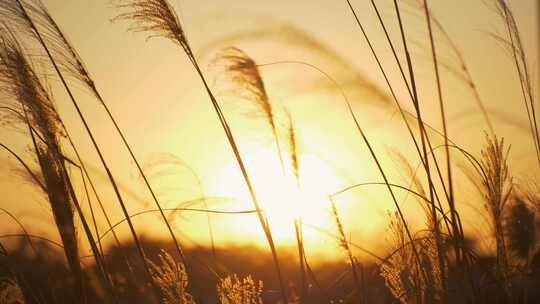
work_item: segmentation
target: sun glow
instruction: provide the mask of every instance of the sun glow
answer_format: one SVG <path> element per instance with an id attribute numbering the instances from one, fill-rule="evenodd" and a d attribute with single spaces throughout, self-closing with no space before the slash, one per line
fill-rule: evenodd
<path id="1" fill-rule="evenodd" d="M 329 212 L 328 194 L 335 190 L 337 186 L 337 179 L 325 163 L 315 156 L 307 154 L 299 155 L 300 172 L 298 183 L 287 161 L 284 161 L 283 169 L 274 151 L 257 147 L 244 154 L 244 159 L 259 202 L 268 218 L 274 238 L 287 242 L 295 241 L 294 220 L 299 219 L 305 223 L 318 226 L 326 226 L 331 223 Z M 253 207 L 245 182 L 239 177 L 237 161 L 233 161 L 224 167 L 218 190 L 229 193 L 239 200 L 243 206 Z M 253 219 L 237 223 L 239 229 L 248 233 L 259 228 L 259 223 L 254 216 Z M 304 229 L 304 238 L 317 237 L 316 233 L 309 229 Z"/>

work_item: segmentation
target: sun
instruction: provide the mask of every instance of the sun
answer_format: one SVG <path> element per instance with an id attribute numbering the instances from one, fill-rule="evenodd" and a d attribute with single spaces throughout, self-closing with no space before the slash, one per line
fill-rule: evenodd
<path id="1" fill-rule="evenodd" d="M 275 152 L 256 145 L 245 151 L 242 157 L 245 163 L 259 202 L 269 221 L 273 237 L 283 242 L 295 242 L 294 220 L 299 219 L 306 224 L 325 227 L 330 223 L 328 194 L 336 189 L 338 180 L 324 162 L 315 156 L 307 154 L 299 155 L 300 172 L 298 182 L 286 160 L 282 167 Z M 238 199 L 243 207 L 254 208 L 245 184 L 239 173 L 237 162 L 233 160 L 223 168 L 222 175 L 219 182 L 219 191 L 228 193 Z M 260 224 L 257 220 L 247 220 L 236 223 L 237 227 L 244 231 L 256 230 Z M 312 230 L 304 229 L 304 239 L 319 237 Z"/>

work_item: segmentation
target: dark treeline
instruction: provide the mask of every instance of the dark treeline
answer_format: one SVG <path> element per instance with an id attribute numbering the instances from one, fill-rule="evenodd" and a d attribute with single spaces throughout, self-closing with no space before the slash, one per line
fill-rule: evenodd
<path id="1" fill-rule="evenodd" d="M 0 276 L 15 278 L 27 303 L 79 303 L 73 290 L 74 283 L 58 249 L 51 249 L 50 244 L 34 240 L 33 245 L 37 250 L 37 255 L 29 248 L 27 240 L 20 240 L 6 255 L 2 254 L 0 260 L 2 266 Z M 219 278 L 235 273 L 242 277 L 255 274 L 252 279 L 264 281 L 263 301 L 270 303 L 275 302 L 279 299 L 279 285 L 273 272 L 271 254 L 254 247 L 232 247 L 216 248 L 214 253 L 211 248 L 191 248 L 186 251 L 187 260 L 194 264 L 191 282 L 194 284 L 193 294 L 202 303 L 217 303 L 216 288 Z M 126 244 L 124 249 L 113 247 L 106 250 L 107 265 L 120 303 L 132 303 L 149 304 L 158 302 L 147 296 L 151 287 L 145 282 L 142 267 L 136 258 L 137 254 L 134 244 Z M 331 262 L 317 263 L 310 265 L 315 277 L 309 277 L 309 303 L 349 302 L 354 296 L 351 292 L 354 282 L 348 264 L 340 262 Z M 496 258 L 492 256 L 478 256 L 473 271 L 477 287 L 479 303 L 504 303 L 505 292 L 493 273 L 488 269 L 495 269 Z M 540 298 L 540 253 L 532 257 L 530 271 L 510 278 L 511 284 L 510 297 L 520 303 L 538 303 Z M 367 263 L 362 266 L 362 274 L 365 293 L 364 297 L 367 303 L 392 303 L 393 299 L 376 264 Z M 104 292 L 96 278 L 98 269 L 93 265 L 86 265 L 84 280 L 86 286 L 84 295 L 86 303 L 100 303 Z M 290 295 L 298 292 L 297 262 L 295 255 L 291 251 L 289 255 L 282 253 L 283 268 L 287 278 Z M 164 250 L 175 252 L 170 242 L 141 238 L 147 255 L 153 261 L 158 262 L 158 254 Z M 460 288 L 459 275 L 452 275 L 457 269 L 449 267 L 449 303 L 465 303 L 467 297 Z"/>

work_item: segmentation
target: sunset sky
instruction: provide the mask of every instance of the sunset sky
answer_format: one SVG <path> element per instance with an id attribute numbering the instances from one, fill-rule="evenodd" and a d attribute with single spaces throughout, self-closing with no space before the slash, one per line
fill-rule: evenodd
<path id="1" fill-rule="evenodd" d="M 394 182 L 407 185 L 411 179 L 404 175 L 395 156 L 398 151 L 416 167 L 419 161 L 382 77 L 345 1 L 325 0 L 308 1 L 196 0 L 173 0 L 188 38 L 230 121 L 244 158 L 279 244 L 294 245 L 292 218 L 301 213 L 306 224 L 305 233 L 307 251 L 314 255 L 329 255 L 337 250 L 337 241 L 310 225 L 335 234 L 327 199 L 328 195 L 355 183 L 381 181 L 381 177 L 354 127 L 339 89 L 318 71 L 298 62 L 308 63 L 328 73 L 340 86 L 348 97 Z M 161 200 L 168 209 L 197 198 L 203 193 L 209 196 L 208 209 L 229 211 L 253 209 L 240 173 L 202 85 L 184 53 L 169 41 L 159 38 L 147 40 L 145 34 L 127 32 L 129 23 L 111 20 L 119 13 L 110 0 L 75 1 L 43 0 L 86 64 L 104 98 L 142 162 Z M 511 56 L 490 34 L 505 34 L 501 20 L 490 6 L 490 1 L 430 1 L 431 8 L 461 51 L 492 119 L 496 133 L 511 145 L 510 164 L 516 178 L 540 178 L 533 143 L 529 133 L 519 84 Z M 291 174 L 280 168 L 270 130 L 261 117 L 248 105 L 220 91 L 219 70 L 209 64 L 218 50 L 229 46 L 240 47 L 259 64 L 270 64 L 259 67 L 270 99 L 290 112 L 297 132 L 300 158 L 300 190 Z M 76 92 L 114 174 L 121 182 L 132 213 L 154 208 L 135 167 L 102 108 L 82 87 Z M 376 252 L 385 250 L 385 238 L 381 236 L 388 224 L 388 212 L 394 209 L 385 189 L 378 185 L 339 196 L 336 200 L 351 240 Z M 17 164 L 0 152 L 2 205 L 17 215 L 31 232 L 56 236 L 43 195 L 16 173 Z M 451 140 L 479 156 L 487 127 L 469 89 L 445 69 L 443 90 Z M 403 1 L 406 29 L 410 38 L 424 118 L 434 128 L 442 130 L 427 34 L 422 12 L 414 8 L 415 0 Z M 51 82 L 58 108 L 100 187 L 100 192 L 107 200 L 113 222 L 121 220 L 122 215 L 91 145 L 65 94 L 53 78 Z M 220 244 L 253 244 L 266 247 L 264 237 L 254 214 L 211 215 L 216 241 Z M 536 0 L 511 0 L 534 79 L 538 79 L 538 5 Z M 401 84 L 399 74 L 369 1 L 352 1 L 390 75 L 392 83 Z M 456 165 L 457 202 L 469 229 L 482 229 L 486 224 L 478 212 L 478 195 Z M 176 218 L 175 225 L 182 239 L 189 245 L 208 245 L 207 216 L 201 213 L 185 212 Z M 140 234 L 166 236 L 157 216 L 145 213 L 134 220 Z M 0 139 L 23 153 L 29 142 L 20 130 L 2 129 Z M 414 199 L 398 191 L 400 200 L 413 225 L 423 225 L 420 208 Z M 398 41 L 398 31 L 391 0 L 377 1 L 392 36 Z M 441 62 L 453 67 L 459 62 L 439 34 L 436 40 Z M 395 85 L 400 104 L 412 111 L 413 107 L 403 86 Z M 442 139 L 434 135 L 434 144 L 442 144 Z M 126 224 L 119 229 L 127 236 Z M 80 183 L 76 190 L 82 195 L 83 189 Z"/>

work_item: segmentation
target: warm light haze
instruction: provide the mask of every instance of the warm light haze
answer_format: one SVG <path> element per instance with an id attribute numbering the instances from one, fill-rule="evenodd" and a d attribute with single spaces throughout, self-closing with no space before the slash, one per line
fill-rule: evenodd
<path id="1" fill-rule="evenodd" d="M 0 304 L 55 303 L 216 303 L 220 304 L 415 303 L 535 303 L 540 300 L 540 158 L 539 66 L 540 8 L 537 0 L 339 0 L 292 1 L 98 0 L 0 0 L 0 266 Z"/>

